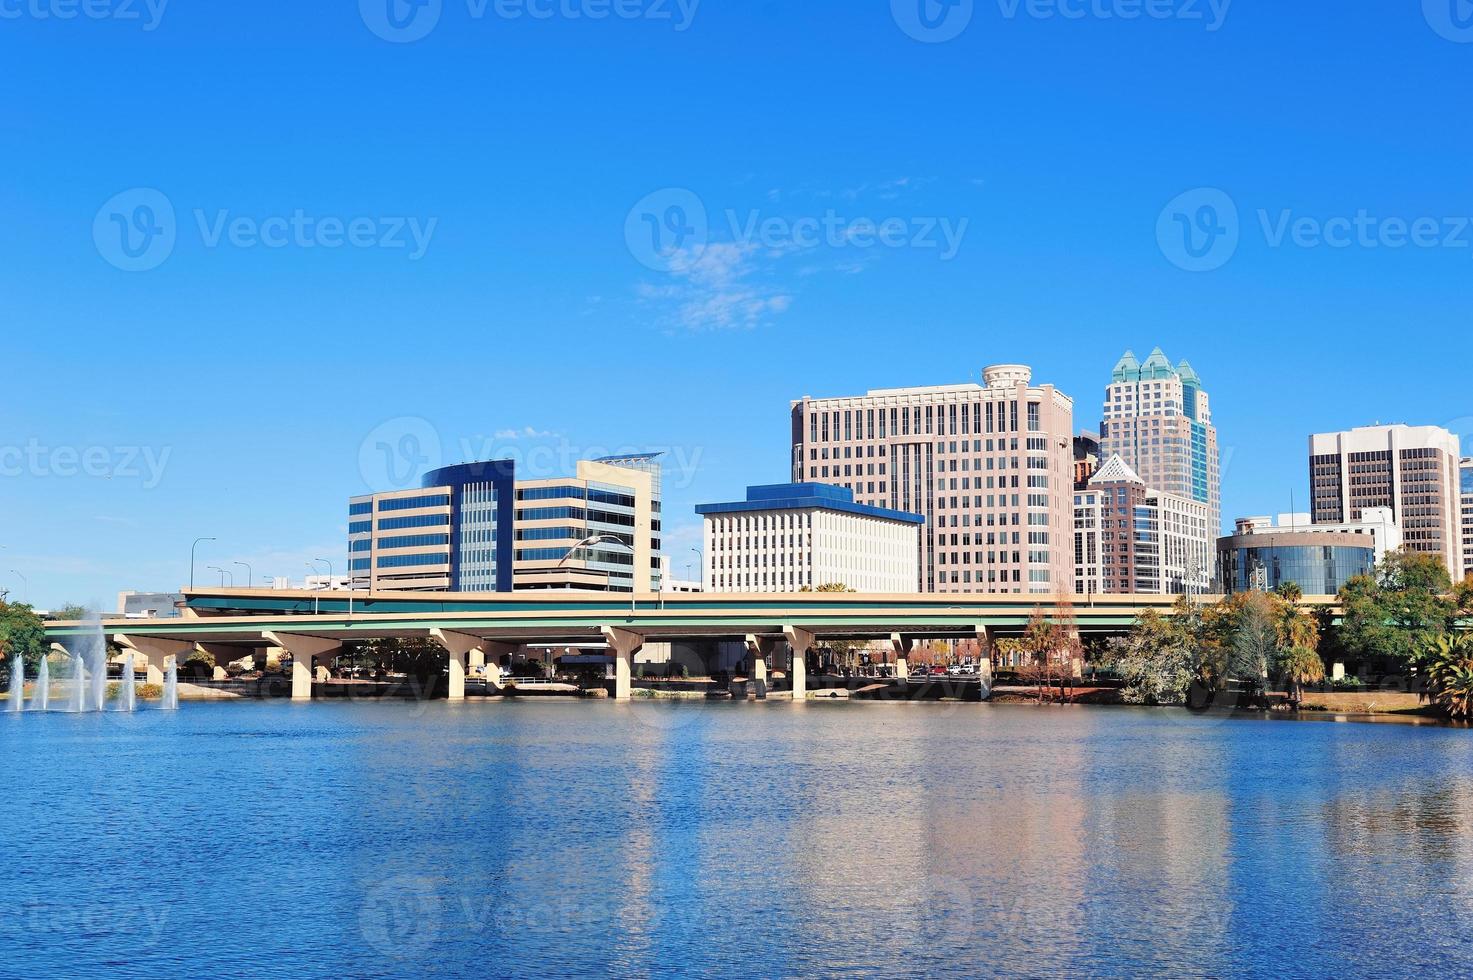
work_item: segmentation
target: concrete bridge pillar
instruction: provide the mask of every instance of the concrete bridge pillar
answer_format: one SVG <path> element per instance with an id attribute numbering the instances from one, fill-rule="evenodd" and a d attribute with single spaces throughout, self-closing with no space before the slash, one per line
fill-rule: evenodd
<path id="1" fill-rule="evenodd" d="M 994 627 L 980 624 L 974 627 L 976 636 L 980 641 L 985 657 L 979 657 L 979 660 L 984 660 L 988 663 L 989 667 L 997 656 L 996 644 L 997 640 L 997 632 Z"/>
<path id="2" fill-rule="evenodd" d="M 614 657 L 615 677 L 615 700 L 629 700 L 632 696 L 632 670 L 634 658 L 643 645 L 643 635 L 618 627 L 602 626 L 601 631 Z"/>
<path id="3" fill-rule="evenodd" d="M 994 684 L 992 663 L 990 657 L 980 658 L 978 665 L 980 689 L 980 697 L 983 701 L 990 699 Z"/>
<path id="4" fill-rule="evenodd" d="M 896 658 L 896 679 L 906 680 L 909 676 L 908 659 L 913 650 L 915 641 L 913 637 L 904 637 L 900 634 L 895 633 L 891 635 L 891 642 Z"/>
<path id="5" fill-rule="evenodd" d="M 174 659 L 176 666 L 180 666 L 195 649 L 195 644 L 187 641 L 120 634 L 112 638 L 120 646 L 135 653 L 135 671 L 141 666 L 146 684 L 162 686 L 169 659 Z"/>
<path id="6" fill-rule="evenodd" d="M 757 698 L 765 698 L 767 683 L 768 660 L 775 648 L 777 641 L 748 633 L 745 637 L 745 645 L 751 664 L 748 677 L 753 683 Z"/>
<path id="7" fill-rule="evenodd" d="M 806 701 L 806 656 L 816 646 L 816 637 L 812 631 L 792 625 L 784 625 L 783 630 L 792 651 L 792 663 L 790 671 L 790 679 L 793 701 Z"/>
<path id="8" fill-rule="evenodd" d="M 465 682 L 468 664 L 474 664 L 477 658 L 484 667 L 486 657 L 484 647 L 486 641 L 475 635 L 440 629 L 432 629 L 429 635 L 447 650 L 449 667 L 448 699 L 454 701 L 465 700 Z"/>
<path id="9" fill-rule="evenodd" d="M 292 655 L 292 700 L 312 700 L 312 658 L 317 657 L 323 659 L 324 663 L 341 647 L 341 643 L 334 639 L 296 634 L 269 632 L 262 632 L 262 640 L 283 649 Z"/>

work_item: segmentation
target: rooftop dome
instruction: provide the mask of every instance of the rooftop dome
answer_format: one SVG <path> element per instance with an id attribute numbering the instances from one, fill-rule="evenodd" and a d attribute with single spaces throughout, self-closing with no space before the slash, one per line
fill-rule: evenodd
<path id="1" fill-rule="evenodd" d="M 1014 364 L 1002 364 L 985 367 L 983 371 L 984 381 L 987 387 L 1012 387 L 1019 384 L 1027 385 L 1031 382 L 1032 372 L 1030 366 Z"/>

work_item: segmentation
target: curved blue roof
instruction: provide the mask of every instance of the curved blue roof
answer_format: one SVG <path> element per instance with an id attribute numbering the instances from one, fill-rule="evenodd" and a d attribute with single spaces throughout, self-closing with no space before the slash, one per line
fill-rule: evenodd
<path id="1" fill-rule="evenodd" d="M 869 505 L 854 503 L 852 491 L 842 487 L 816 483 L 798 483 L 748 487 L 746 501 L 700 505 L 694 509 L 700 515 L 803 509 L 820 509 L 923 525 L 926 519 L 921 515 Z"/>

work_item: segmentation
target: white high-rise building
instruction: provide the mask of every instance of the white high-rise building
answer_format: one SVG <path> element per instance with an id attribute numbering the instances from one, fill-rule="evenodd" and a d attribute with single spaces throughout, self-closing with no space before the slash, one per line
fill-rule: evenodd
<path id="1" fill-rule="evenodd" d="M 1390 508 L 1401 530 L 1405 547 L 1443 559 L 1453 579 L 1461 579 L 1465 571 L 1461 525 L 1460 441 L 1456 435 L 1441 427 L 1397 424 L 1360 427 L 1345 431 L 1311 435 L 1309 442 L 1312 516 L 1315 524 L 1338 524 L 1361 521 L 1368 508 Z"/>
<path id="2" fill-rule="evenodd" d="M 704 517 L 703 590 L 718 593 L 793 593 L 838 584 L 860 593 L 904 594 L 915 593 L 920 529 L 925 520 L 917 515 L 854 503 L 852 492 L 820 483 L 749 487 L 746 501 L 697 506 L 696 511 Z"/>

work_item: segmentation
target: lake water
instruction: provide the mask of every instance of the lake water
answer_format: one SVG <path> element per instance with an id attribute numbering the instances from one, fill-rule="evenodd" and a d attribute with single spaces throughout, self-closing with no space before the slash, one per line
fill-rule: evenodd
<path id="1" fill-rule="evenodd" d="M 7 780 L 0 802 L 0 976 L 272 977 L 637 976 L 1312 975 L 1467 974 L 1473 964 L 1473 731 L 1393 724 L 1196 719 L 1183 712 L 992 705 L 491 703 L 415 704 L 185 704 L 177 714 L 0 716 Z"/>

